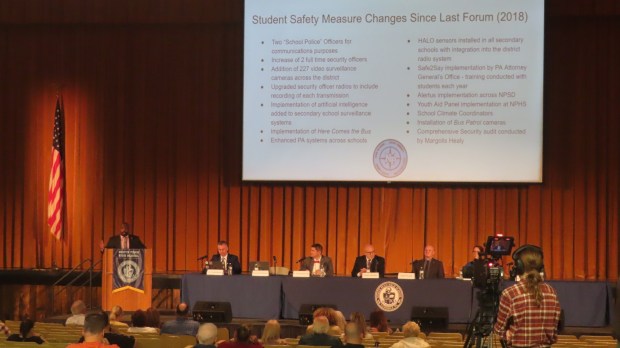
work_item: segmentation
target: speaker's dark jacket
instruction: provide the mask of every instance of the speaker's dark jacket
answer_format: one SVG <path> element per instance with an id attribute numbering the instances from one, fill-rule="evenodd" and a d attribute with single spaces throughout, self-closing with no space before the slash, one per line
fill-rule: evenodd
<path id="1" fill-rule="evenodd" d="M 233 274 L 241 274 L 241 267 L 240 262 L 238 256 L 229 253 L 228 255 L 227 253 L 227 262 L 228 264 L 232 264 L 233 270 Z M 211 261 L 214 261 L 221 262 L 221 256 L 218 252 L 216 254 L 212 256 Z"/>
<path id="2" fill-rule="evenodd" d="M 385 259 L 379 256 L 375 256 L 372 260 L 370 266 L 370 272 L 378 272 L 380 277 L 384 277 L 385 269 Z M 351 275 L 356 278 L 361 269 L 366 268 L 367 264 L 366 260 L 366 256 L 363 255 L 356 258 L 353 270 L 352 269 Z"/>
<path id="3" fill-rule="evenodd" d="M 143 249 L 147 247 L 142 243 L 142 242 L 139 237 L 131 234 L 129 234 L 129 247 L 133 249 Z M 121 247 L 121 237 L 120 235 L 116 235 L 111 237 L 110 238 L 105 247 L 105 248 L 116 249 L 120 249 Z"/>
<path id="4" fill-rule="evenodd" d="M 441 279 L 445 278 L 443 264 L 440 260 L 434 259 L 431 259 L 426 271 L 424 274 L 424 279 Z M 413 262 L 412 268 L 412 272 L 416 274 L 416 278 L 419 279 L 419 271 L 424 268 L 425 259 L 417 260 Z"/>

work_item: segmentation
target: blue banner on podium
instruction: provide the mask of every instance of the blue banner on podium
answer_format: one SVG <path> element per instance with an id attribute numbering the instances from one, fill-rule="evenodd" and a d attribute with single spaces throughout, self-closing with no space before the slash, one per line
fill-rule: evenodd
<path id="1" fill-rule="evenodd" d="M 132 290 L 140 293 L 144 293 L 144 257 L 145 259 L 144 249 L 115 249 L 113 257 L 113 280 L 112 293 L 114 293 L 125 290 Z"/>

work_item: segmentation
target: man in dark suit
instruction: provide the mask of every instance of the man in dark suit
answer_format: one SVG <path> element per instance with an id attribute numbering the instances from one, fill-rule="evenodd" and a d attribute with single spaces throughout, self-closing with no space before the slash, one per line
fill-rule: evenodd
<path id="1" fill-rule="evenodd" d="M 102 253 L 104 248 L 117 249 L 143 249 L 147 247 L 142 243 L 139 237 L 134 235 L 130 233 L 130 225 L 126 222 L 122 222 L 120 230 L 120 235 L 111 236 L 106 245 L 104 246 L 101 240 L 100 245 L 101 251 Z"/>
<path id="2" fill-rule="evenodd" d="M 442 262 L 434 258 L 435 250 L 433 246 L 427 245 L 424 250 L 424 259 L 415 261 L 413 263 L 412 272 L 416 274 L 416 278 L 420 280 L 420 271 L 423 270 L 424 272 L 424 279 L 443 279 L 445 276 Z"/>
<path id="3" fill-rule="evenodd" d="M 214 261 L 221 262 L 226 273 L 228 270 L 228 265 L 231 265 L 232 267 L 233 274 L 241 274 L 241 265 L 238 256 L 228 253 L 229 248 L 226 241 L 219 241 L 217 246 L 218 252 L 215 256 L 214 254 L 210 261 Z"/>
<path id="4" fill-rule="evenodd" d="M 312 276 L 332 276 L 334 272 L 333 265 L 331 259 L 327 256 L 322 256 L 323 248 L 321 244 L 316 243 L 311 245 L 310 252 L 310 257 L 303 258 L 301 265 L 300 270 L 309 270 Z"/>
<path id="5" fill-rule="evenodd" d="M 362 273 L 369 272 L 378 272 L 380 277 L 384 277 L 385 269 L 385 258 L 378 256 L 376 256 L 374 247 L 370 244 L 367 244 L 364 248 L 364 255 L 357 257 L 355 261 L 353 269 L 351 273 L 352 277 L 361 277 Z"/>
<path id="6" fill-rule="evenodd" d="M 328 331 L 330 327 L 327 317 L 323 316 L 319 316 L 314 319 L 312 327 L 312 333 L 302 336 L 299 341 L 299 345 L 324 346 L 329 346 L 333 348 L 342 346 L 342 342 L 339 338 L 334 336 L 328 335 Z"/>

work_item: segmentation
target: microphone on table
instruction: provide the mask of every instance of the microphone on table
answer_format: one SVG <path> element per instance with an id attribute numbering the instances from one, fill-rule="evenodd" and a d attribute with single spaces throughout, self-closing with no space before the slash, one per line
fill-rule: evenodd
<path id="1" fill-rule="evenodd" d="M 208 258 L 208 254 L 205 255 L 200 257 L 196 260 L 202 260 Z"/>
<path id="2" fill-rule="evenodd" d="M 273 258 L 273 262 L 274 268 L 277 264 L 277 259 L 275 255 L 271 258 Z"/>
<path id="3" fill-rule="evenodd" d="M 306 256 L 303 257 L 296 261 L 296 263 L 299 263 L 306 259 Z"/>

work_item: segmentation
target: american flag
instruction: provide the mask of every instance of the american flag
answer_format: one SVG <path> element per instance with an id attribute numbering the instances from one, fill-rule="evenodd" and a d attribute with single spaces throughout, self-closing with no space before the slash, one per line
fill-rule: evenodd
<path id="1" fill-rule="evenodd" d="M 52 148 L 52 162 L 50 174 L 48 200 L 48 224 L 50 227 L 50 231 L 56 239 L 60 239 L 62 234 L 63 224 L 63 204 L 64 182 L 64 167 L 63 163 L 64 149 L 64 111 L 61 97 L 57 97 L 54 119 L 53 141 Z"/>

